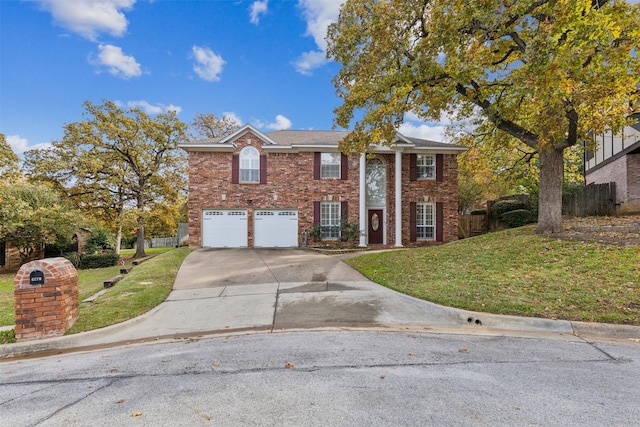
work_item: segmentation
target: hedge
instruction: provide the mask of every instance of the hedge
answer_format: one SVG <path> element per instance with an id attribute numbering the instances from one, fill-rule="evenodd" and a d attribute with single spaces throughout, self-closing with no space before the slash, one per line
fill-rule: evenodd
<path id="1" fill-rule="evenodd" d="M 113 266 L 117 264 L 119 260 L 119 255 L 114 252 L 108 252 L 100 254 L 83 254 L 79 256 L 67 256 L 67 258 L 73 263 L 76 268 L 81 269 L 89 269 L 98 268 L 109 267 Z"/>
<path id="2" fill-rule="evenodd" d="M 502 214 L 501 221 L 511 228 L 518 227 L 525 225 L 530 222 L 531 218 L 531 212 L 525 209 L 518 209 L 516 210 L 509 211 Z"/>
<path id="3" fill-rule="evenodd" d="M 491 207 L 491 212 L 493 216 L 501 220 L 503 219 L 503 215 L 507 212 L 518 210 L 527 210 L 527 205 L 523 202 L 516 200 L 511 199 L 509 200 L 501 200 L 494 203 Z"/>

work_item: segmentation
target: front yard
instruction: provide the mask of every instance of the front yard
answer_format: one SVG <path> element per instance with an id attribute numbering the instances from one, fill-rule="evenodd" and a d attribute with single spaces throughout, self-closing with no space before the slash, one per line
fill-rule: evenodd
<path id="1" fill-rule="evenodd" d="M 633 232 L 640 224 L 627 218 L 624 227 L 610 224 L 606 219 L 570 221 L 565 226 L 567 232 L 554 238 L 535 235 L 533 226 L 503 231 L 436 247 L 377 253 L 351 259 L 346 262 L 359 270 L 373 281 L 403 293 L 443 305 L 482 312 L 571 320 L 640 325 L 640 238 Z"/>

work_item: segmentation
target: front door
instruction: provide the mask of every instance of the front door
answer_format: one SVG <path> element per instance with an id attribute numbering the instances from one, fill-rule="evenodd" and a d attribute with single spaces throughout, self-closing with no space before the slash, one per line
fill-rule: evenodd
<path id="1" fill-rule="evenodd" d="M 369 209 L 368 212 L 368 244 L 383 244 L 383 209 Z"/>

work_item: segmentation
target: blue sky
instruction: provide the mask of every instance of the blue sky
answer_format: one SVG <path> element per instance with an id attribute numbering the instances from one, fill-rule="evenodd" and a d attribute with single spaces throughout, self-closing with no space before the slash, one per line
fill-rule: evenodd
<path id="1" fill-rule="evenodd" d="M 251 124 L 264 131 L 286 129 L 332 129 L 333 109 L 340 104 L 331 81 L 339 68 L 338 64 L 326 61 L 324 37 L 327 25 L 337 19 L 341 0 L 72 0 L 1 0 L 0 5 L 0 130 L 18 155 L 27 149 L 44 147 L 52 141 L 63 137 L 63 124 L 82 120 L 82 104 L 86 99 L 96 104 L 107 98 L 124 107 L 136 106 L 151 114 L 173 108 L 181 120 L 189 123 L 197 112 L 233 117 L 240 124 Z M 400 130 L 407 135 L 442 141 L 444 128 L 436 124 L 427 124 L 408 120 Z"/>

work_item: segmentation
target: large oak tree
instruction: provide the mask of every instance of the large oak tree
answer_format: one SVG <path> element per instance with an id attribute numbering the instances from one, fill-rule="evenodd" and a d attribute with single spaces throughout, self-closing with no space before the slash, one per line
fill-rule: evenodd
<path id="1" fill-rule="evenodd" d="M 120 236 L 125 209 L 134 208 L 137 220 L 137 243 L 135 257 L 145 257 L 144 244 L 145 214 L 156 204 L 171 204 L 176 202 L 185 188 L 185 157 L 176 144 L 185 137 L 186 126 L 173 112 L 164 113 L 151 117 L 139 109 L 122 109 L 109 100 L 98 106 L 88 101 L 84 103 L 86 120 L 65 125 L 63 140 L 53 142 L 50 150 L 27 151 L 25 167 L 32 178 L 53 182 L 73 199 L 79 207 L 89 211 L 99 210 L 108 214 L 116 224 L 116 228 Z"/>
<path id="2" fill-rule="evenodd" d="M 637 56 L 640 39 L 640 6 L 613 0 L 347 0 L 342 7 L 338 21 L 329 27 L 327 56 L 343 65 L 333 81 L 343 102 L 336 110 L 336 124 L 347 129 L 356 118 L 354 129 L 341 148 L 363 152 L 372 144 L 391 144 L 406 112 L 412 112 L 426 120 L 439 120 L 443 112 L 454 112 L 461 118 L 480 114 L 498 129 L 530 147 L 539 155 L 539 204 L 538 233 L 550 233 L 562 231 L 561 205 L 564 150 L 588 138 L 590 132 L 599 133 L 606 129 L 619 130 L 628 119 L 637 100 L 640 81 L 640 62 Z"/>

